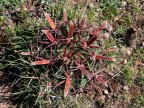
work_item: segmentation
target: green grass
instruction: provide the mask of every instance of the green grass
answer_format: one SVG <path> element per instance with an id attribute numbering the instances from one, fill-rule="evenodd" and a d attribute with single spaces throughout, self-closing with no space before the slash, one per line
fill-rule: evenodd
<path id="1" fill-rule="evenodd" d="M 86 19 L 87 21 L 92 23 L 93 21 L 94 23 L 95 18 L 94 18 L 96 11 L 97 6 L 96 6 L 93 8 L 91 8 L 87 9 L 88 5 L 88 4 L 83 3 L 83 1 L 79 1 L 77 5 L 75 6 L 72 1 L 63 0 L 59 0 L 61 1 L 51 4 L 50 4 L 47 6 L 50 10 L 52 13 L 52 17 L 56 18 L 56 19 L 60 20 L 64 17 L 62 17 L 63 13 L 63 10 L 66 9 L 67 15 L 69 20 L 73 20 L 73 21 L 78 19 L 78 18 L 82 19 L 80 18 L 86 17 Z"/>
<path id="2" fill-rule="evenodd" d="M 102 0 L 100 6 L 101 14 L 103 14 L 101 18 L 105 20 L 110 20 L 121 13 L 119 9 L 122 4 L 121 1 L 117 0 Z"/>
<path id="3" fill-rule="evenodd" d="M 135 63 L 138 59 L 139 60 L 143 61 L 144 60 L 143 53 L 143 49 L 140 48 L 136 49 L 136 50 L 130 58 L 129 60 L 128 58 L 128 63 L 126 64 L 125 65 L 122 70 L 124 77 L 125 81 L 129 84 L 132 85 L 134 83 L 135 79 L 140 78 L 140 83 L 144 84 L 143 83 L 143 79 L 144 79 L 143 73 L 144 73 L 143 71 L 144 67 L 142 66 L 141 65 L 140 69 L 135 69 L 134 66 L 135 68 Z"/>
<path id="4" fill-rule="evenodd" d="M 135 77 L 136 79 L 137 72 L 135 70 L 131 69 L 132 67 L 125 66 L 125 68 L 124 66 L 122 71 L 124 76 L 124 80 L 130 85 L 132 85 L 134 81 Z"/>
<path id="5" fill-rule="evenodd" d="M 138 96 L 140 97 L 135 97 L 137 98 L 133 99 L 132 103 L 133 102 L 132 106 L 135 107 L 143 107 L 144 105 L 144 96 Z"/>

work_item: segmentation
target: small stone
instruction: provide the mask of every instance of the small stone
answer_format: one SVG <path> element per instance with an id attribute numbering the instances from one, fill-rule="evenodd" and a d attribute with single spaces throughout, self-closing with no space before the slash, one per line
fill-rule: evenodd
<path id="1" fill-rule="evenodd" d="M 95 6 L 91 3 L 89 3 L 89 7 L 92 8 Z"/>
<path id="2" fill-rule="evenodd" d="M 79 97 L 81 95 L 77 94 L 76 93 L 76 97 Z"/>
<path id="3" fill-rule="evenodd" d="M 107 95 L 108 95 L 108 90 L 104 90 L 104 94 Z"/>
<path id="4" fill-rule="evenodd" d="M 131 52 L 128 48 L 126 52 L 127 52 L 127 55 L 131 55 Z"/>
<path id="5" fill-rule="evenodd" d="M 41 3 L 44 4 L 45 2 L 45 0 L 42 0 Z"/>
<path id="6" fill-rule="evenodd" d="M 122 6 L 126 6 L 127 3 L 124 1 L 122 2 Z"/>
<path id="7" fill-rule="evenodd" d="M 108 33 L 105 33 L 103 34 L 104 36 L 103 35 L 104 39 L 106 39 L 110 37 Z"/>
<path id="8" fill-rule="evenodd" d="M 127 60 L 126 58 L 123 62 L 123 64 L 127 64 Z"/>
<path id="9" fill-rule="evenodd" d="M 97 13 L 95 13 L 95 17 L 98 17 L 100 15 Z"/>
<path id="10" fill-rule="evenodd" d="M 26 11 L 29 10 L 25 7 L 22 9 Z"/>
<path id="11" fill-rule="evenodd" d="M 118 46 L 113 46 L 114 49 L 115 47 L 115 51 L 118 52 L 119 50 Z"/>
<path id="12" fill-rule="evenodd" d="M 123 86 L 123 90 L 128 91 L 128 86 Z"/>
<path id="13" fill-rule="evenodd" d="M 105 28 L 108 32 L 110 32 L 114 29 L 113 28 L 108 22 Z"/>

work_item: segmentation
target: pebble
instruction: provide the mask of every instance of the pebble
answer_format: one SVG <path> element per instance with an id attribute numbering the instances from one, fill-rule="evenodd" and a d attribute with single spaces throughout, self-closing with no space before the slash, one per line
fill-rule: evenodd
<path id="1" fill-rule="evenodd" d="M 128 64 L 126 63 L 128 62 L 126 58 L 123 62 L 123 64 Z"/>
<path id="2" fill-rule="evenodd" d="M 77 94 L 76 93 L 76 97 L 79 97 L 81 95 Z"/>
<path id="3" fill-rule="evenodd" d="M 114 29 L 113 28 L 108 22 L 105 28 L 108 32 L 110 32 Z"/>
<path id="4" fill-rule="evenodd" d="M 128 48 L 126 52 L 128 54 L 126 55 L 131 55 L 132 52 L 131 52 Z"/>
<path id="5" fill-rule="evenodd" d="M 122 2 L 122 6 L 126 6 L 127 3 L 124 1 Z"/>
<path id="6" fill-rule="evenodd" d="M 95 6 L 91 3 L 89 3 L 89 7 L 92 8 Z"/>
<path id="7" fill-rule="evenodd" d="M 123 86 L 123 90 L 128 91 L 128 86 Z"/>
<path id="8" fill-rule="evenodd" d="M 107 95 L 108 95 L 108 90 L 104 90 L 104 94 Z"/>
<path id="9" fill-rule="evenodd" d="M 106 39 L 110 37 L 111 36 L 107 33 L 102 34 L 105 36 L 102 36 Z"/>

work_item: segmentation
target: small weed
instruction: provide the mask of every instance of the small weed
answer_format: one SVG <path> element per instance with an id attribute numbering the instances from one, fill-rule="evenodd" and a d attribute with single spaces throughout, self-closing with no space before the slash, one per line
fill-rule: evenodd
<path id="1" fill-rule="evenodd" d="M 100 9 L 101 7 L 101 11 L 103 15 L 102 19 L 103 18 L 105 20 L 111 19 L 115 17 L 113 16 L 116 16 L 120 14 L 120 10 L 119 9 L 121 5 L 121 1 L 117 0 L 105 0 L 107 1 L 103 0 L 101 2 Z"/>
<path id="2" fill-rule="evenodd" d="M 132 100 L 133 105 L 132 103 L 133 108 L 134 107 L 143 107 L 144 105 L 144 97 L 142 96 L 138 96 L 140 97 L 136 97 L 135 99 Z"/>
<path id="3" fill-rule="evenodd" d="M 132 68 L 127 66 L 125 67 L 124 67 L 122 71 L 124 76 L 124 78 L 127 82 L 129 85 L 133 84 L 135 77 L 136 79 L 137 72 L 136 72 L 132 69 L 130 69 Z"/>

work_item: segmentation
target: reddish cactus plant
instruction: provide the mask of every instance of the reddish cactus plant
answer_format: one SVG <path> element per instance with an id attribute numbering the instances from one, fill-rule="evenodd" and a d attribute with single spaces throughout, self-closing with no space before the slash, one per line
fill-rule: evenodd
<path id="1" fill-rule="evenodd" d="M 74 83 L 73 85 L 74 80 L 78 79 L 74 76 L 78 76 L 80 80 L 82 75 L 88 82 L 92 82 L 97 81 L 101 83 L 105 86 L 108 87 L 108 85 L 106 81 L 102 78 L 103 76 L 103 70 L 105 67 L 103 64 L 104 61 L 115 61 L 115 59 L 110 57 L 107 57 L 107 53 L 110 52 L 115 51 L 114 49 L 110 48 L 105 49 L 101 44 L 98 43 L 102 42 L 106 39 L 99 35 L 99 32 L 105 27 L 107 23 L 103 23 L 100 27 L 96 28 L 94 31 L 90 31 L 91 26 L 85 24 L 85 19 L 80 20 L 79 19 L 77 23 L 71 22 L 73 21 L 68 21 L 66 12 L 64 9 L 64 14 L 63 21 L 53 21 L 49 15 L 49 14 L 45 12 L 44 15 L 48 22 L 50 26 L 51 27 L 43 27 L 46 29 L 42 29 L 42 33 L 41 37 L 38 38 L 37 42 L 38 47 L 36 52 L 34 52 L 33 48 L 31 52 L 22 52 L 19 54 L 26 55 L 32 55 L 33 59 L 33 61 L 29 64 L 33 67 L 36 65 L 46 65 L 46 78 L 51 79 L 51 76 L 55 79 L 57 80 L 57 85 L 54 81 L 50 81 L 53 88 L 53 90 L 57 87 L 61 86 L 60 85 L 65 83 L 65 86 L 63 87 L 64 91 L 64 98 L 68 95 L 70 87 L 75 88 Z M 98 72 L 99 68 L 101 68 L 101 72 Z"/>

